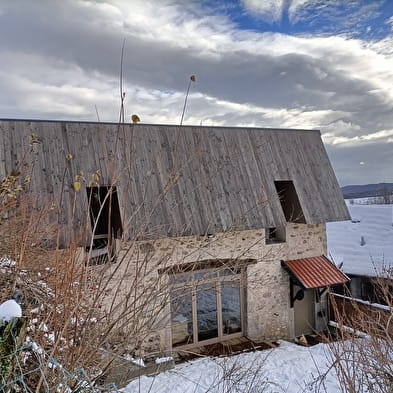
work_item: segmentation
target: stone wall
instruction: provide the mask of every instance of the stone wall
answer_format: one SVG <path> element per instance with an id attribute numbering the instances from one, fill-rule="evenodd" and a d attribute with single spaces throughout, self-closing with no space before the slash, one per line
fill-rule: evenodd
<path id="1" fill-rule="evenodd" d="M 286 228 L 286 242 L 265 245 L 265 233 L 263 229 L 216 234 L 212 237 L 196 236 L 162 239 L 121 244 L 117 263 L 110 268 L 113 278 L 112 292 L 108 292 L 106 307 L 118 305 L 117 310 L 124 313 L 131 307 L 135 307 L 134 317 L 137 321 L 129 331 L 131 338 L 143 331 L 140 342 L 142 355 L 153 352 L 164 353 L 171 349 L 170 311 L 168 285 L 168 269 L 190 263 L 220 259 L 244 261 L 248 260 L 246 269 L 245 288 L 246 335 L 253 339 L 275 340 L 281 338 L 289 338 L 293 336 L 293 312 L 289 304 L 289 277 L 281 266 L 281 260 L 302 258 L 326 254 L 326 236 L 325 225 L 288 224 Z"/>

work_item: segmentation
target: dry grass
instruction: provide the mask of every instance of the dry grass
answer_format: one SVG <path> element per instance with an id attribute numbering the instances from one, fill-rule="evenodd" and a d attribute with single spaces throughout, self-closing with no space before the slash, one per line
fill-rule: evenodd
<path id="1" fill-rule="evenodd" d="M 393 393 L 393 294 L 391 290 L 392 278 L 392 272 L 388 272 L 388 279 L 376 279 L 375 283 L 378 288 L 385 305 L 377 306 L 350 298 L 331 296 L 331 303 L 335 320 L 337 324 L 335 340 L 332 340 L 330 346 L 333 366 L 340 382 L 342 393 Z"/>

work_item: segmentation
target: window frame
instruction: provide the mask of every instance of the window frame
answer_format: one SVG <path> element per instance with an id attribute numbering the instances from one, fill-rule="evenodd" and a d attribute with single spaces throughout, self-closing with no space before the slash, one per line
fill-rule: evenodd
<path id="1" fill-rule="evenodd" d="M 217 268 L 203 269 L 185 272 L 169 274 L 170 296 L 170 302 L 171 344 L 173 349 L 185 349 L 212 344 L 224 341 L 228 339 L 245 336 L 245 317 L 246 313 L 245 300 L 245 281 L 246 267 L 237 267 L 233 268 L 227 267 L 224 268 Z M 173 290 L 184 288 L 191 288 L 192 324 L 192 343 L 182 344 L 177 345 L 173 343 L 172 318 L 172 299 L 171 295 Z M 197 287 L 206 284 L 212 284 L 213 289 L 215 287 L 216 295 L 217 324 L 218 336 L 213 338 L 204 340 L 198 340 L 198 325 L 197 302 Z M 222 292 L 221 290 L 223 282 L 239 282 L 240 308 L 240 332 L 228 334 L 223 334 L 222 305 Z M 187 275 L 190 276 L 190 280 L 179 282 L 173 282 L 173 278 Z M 230 275 L 219 274 L 230 268 L 238 272 Z M 204 278 L 195 278 L 199 274 L 204 274 L 208 276 Z M 214 273 L 216 274 L 210 277 L 207 275 Z"/>

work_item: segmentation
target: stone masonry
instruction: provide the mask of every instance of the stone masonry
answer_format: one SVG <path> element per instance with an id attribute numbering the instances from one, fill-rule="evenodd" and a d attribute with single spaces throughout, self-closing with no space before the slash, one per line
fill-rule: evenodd
<path id="1" fill-rule="evenodd" d="M 269 245 L 265 243 L 265 229 L 222 233 L 218 233 L 211 237 L 203 236 L 192 236 L 162 239 L 121 244 L 118 260 L 118 264 L 113 265 L 113 292 L 108 294 L 108 304 L 117 304 L 127 307 L 128 303 L 137 309 L 134 318 L 139 320 L 130 331 L 133 337 L 144 331 L 139 342 L 143 354 L 169 352 L 171 348 L 170 306 L 168 292 L 168 269 L 184 264 L 217 259 L 236 260 L 241 264 L 243 259 L 249 261 L 245 270 L 245 336 L 257 340 L 273 340 L 293 337 L 294 323 L 293 311 L 289 303 L 289 277 L 281 266 L 280 260 L 303 258 L 326 254 L 326 235 L 325 224 L 312 225 L 306 224 L 288 223 L 286 230 L 286 241 Z"/>

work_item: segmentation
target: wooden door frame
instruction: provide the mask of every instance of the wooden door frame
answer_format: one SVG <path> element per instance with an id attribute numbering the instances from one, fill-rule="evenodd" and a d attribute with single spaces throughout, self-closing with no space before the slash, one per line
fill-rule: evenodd
<path id="1" fill-rule="evenodd" d="M 316 323 L 315 304 L 316 298 L 316 294 L 315 289 L 302 289 L 304 290 L 304 294 L 311 294 L 311 300 L 310 309 L 312 313 L 311 317 L 312 321 L 311 320 L 312 324 L 310 327 L 311 331 L 315 333 Z M 298 335 L 296 331 L 297 329 L 297 311 L 299 311 L 300 302 L 307 299 L 302 298 L 304 299 L 300 300 L 295 300 L 294 304 L 293 313 L 294 311 L 294 316 L 293 320 L 294 326 L 293 328 L 294 336 L 297 337 L 303 334 L 310 334 L 306 332 L 303 332 L 299 334 Z"/>

